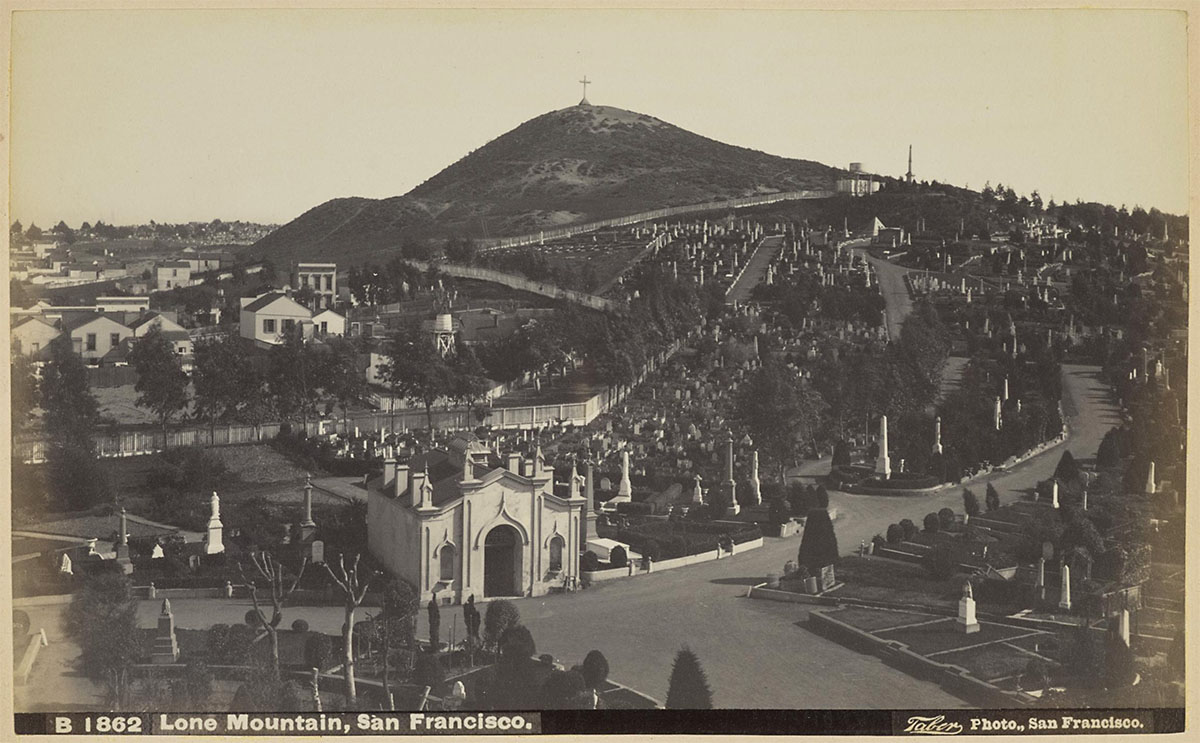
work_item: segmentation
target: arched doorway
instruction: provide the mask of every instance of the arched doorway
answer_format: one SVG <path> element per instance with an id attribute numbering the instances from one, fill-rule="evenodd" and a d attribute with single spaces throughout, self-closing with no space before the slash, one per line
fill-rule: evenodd
<path id="1" fill-rule="evenodd" d="M 521 539 L 519 533 L 512 526 L 500 525 L 495 527 L 486 535 L 484 543 L 484 595 L 488 597 L 521 595 L 520 587 L 521 561 Z"/>

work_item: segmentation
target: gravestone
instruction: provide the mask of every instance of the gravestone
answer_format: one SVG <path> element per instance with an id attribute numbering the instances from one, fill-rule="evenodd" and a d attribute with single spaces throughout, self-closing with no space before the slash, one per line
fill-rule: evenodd
<path id="1" fill-rule="evenodd" d="M 600 491 L 612 491 L 612 483 L 609 477 L 602 477 L 600 481 Z"/>
<path id="2" fill-rule="evenodd" d="M 162 545 L 156 543 L 153 548 L 151 555 L 151 559 L 160 559 L 164 558 L 164 551 Z"/>
<path id="3" fill-rule="evenodd" d="M 311 562 L 315 565 L 324 563 L 324 544 L 322 540 L 314 540 L 311 544 Z"/>
<path id="4" fill-rule="evenodd" d="M 169 599 L 164 599 L 158 621 L 158 625 L 151 655 L 152 662 L 156 664 L 166 664 L 175 663 L 179 657 L 179 651 Z"/>
<path id="5" fill-rule="evenodd" d="M 834 566 L 832 565 L 826 565 L 821 568 L 820 582 L 822 591 L 826 591 L 832 589 L 836 582 Z"/>

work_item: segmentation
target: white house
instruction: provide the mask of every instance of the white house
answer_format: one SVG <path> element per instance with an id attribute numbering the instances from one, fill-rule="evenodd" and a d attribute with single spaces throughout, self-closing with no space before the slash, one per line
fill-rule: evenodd
<path id="1" fill-rule="evenodd" d="M 182 357 L 189 358 L 193 355 L 194 348 L 192 338 L 184 328 L 169 318 L 159 313 L 147 313 L 129 325 L 135 337 L 142 338 L 154 328 L 158 328 L 163 338 L 171 344 L 174 351 Z"/>
<path id="2" fill-rule="evenodd" d="M 185 287 L 191 285 L 191 264 L 186 261 L 169 261 L 155 266 L 155 276 L 157 291 L 164 291 L 179 287 Z"/>
<path id="3" fill-rule="evenodd" d="M 346 327 L 346 318 L 330 309 L 326 309 L 318 313 L 312 317 L 314 329 L 314 333 L 320 336 L 341 336 L 345 335 Z"/>
<path id="4" fill-rule="evenodd" d="M 261 346 L 281 345 L 288 334 L 299 331 L 306 335 L 311 334 L 312 312 L 282 292 L 271 292 L 254 298 L 241 297 L 240 335 Z"/>
<path id="5" fill-rule="evenodd" d="M 368 548 L 387 570 L 412 582 L 424 602 L 436 593 L 441 601 L 457 604 L 467 597 L 538 596 L 577 579 L 582 548 L 580 522 L 583 515 L 582 477 L 574 474 L 561 495 L 555 492 L 552 469 L 548 469 L 539 454 L 528 460 L 515 453 L 502 460 L 471 435 L 453 440 L 446 450 L 435 450 L 419 455 L 403 465 L 387 458 L 383 475 L 368 485 Z"/>
<path id="6" fill-rule="evenodd" d="M 12 338 L 12 348 L 14 353 L 28 356 L 36 360 L 42 358 L 51 341 L 61 335 L 61 331 L 53 325 L 37 317 L 29 317 L 13 327 L 11 332 Z"/>
<path id="7" fill-rule="evenodd" d="M 316 295 L 316 307 L 327 308 L 333 307 L 337 299 L 337 283 L 336 279 L 337 267 L 335 263 L 298 263 L 295 274 L 297 289 L 307 287 Z"/>
<path id="8" fill-rule="evenodd" d="M 123 342 L 133 336 L 133 331 L 111 316 L 103 314 L 95 314 L 90 317 L 83 315 L 66 321 L 66 330 L 71 336 L 74 350 L 88 363 L 98 364 L 107 357 L 108 361 L 123 361 L 124 355 Z"/>

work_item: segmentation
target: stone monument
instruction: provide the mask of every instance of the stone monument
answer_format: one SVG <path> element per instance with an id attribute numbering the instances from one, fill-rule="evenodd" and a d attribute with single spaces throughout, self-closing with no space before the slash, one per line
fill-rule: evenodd
<path id="1" fill-rule="evenodd" d="M 178 661 L 179 651 L 169 599 L 163 599 L 161 612 L 158 618 L 158 625 L 151 655 L 152 662 L 156 664 L 163 664 L 174 663 Z"/>
<path id="2" fill-rule="evenodd" d="M 128 537 L 127 516 L 126 511 L 123 507 L 120 512 L 119 521 L 119 525 L 118 542 L 116 546 L 116 561 L 125 574 L 131 574 L 134 568 L 130 556 L 130 552 L 128 542 Z"/>
<path id="3" fill-rule="evenodd" d="M 1058 605 L 1060 609 L 1071 610 L 1070 566 L 1064 563 L 1061 570 L 1061 587 L 1060 600 Z"/>
<path id="4" fill-rule="evenodd" d="M 955 624 L 961 633 L 970 634 L 980 632 L 980 627 L 976 618 L 976 608 L 971 584 L 968 580 L 963 587 L 963 592 L 958 605 L 958 613 Z"/>
<path id="5" fill-rule="evenodd" d="M 887 418 L 885 414 L 880 420 L 879 445 L 879 453 L 877 458 L 875 470 L 876 474 L 884 479 L 889 479 L 891 474 L 891 465 L 888 450 L 888 433 Z"/>
<path id="6" fill-rule="evenodd" d="M 223 525 L 219 516 L 219 498 L 216 492 L 213 492 L 210 501 L 210 515 L 204 539 L 205 554 L 216 554 L 224 552 L 223 539 Z"/>

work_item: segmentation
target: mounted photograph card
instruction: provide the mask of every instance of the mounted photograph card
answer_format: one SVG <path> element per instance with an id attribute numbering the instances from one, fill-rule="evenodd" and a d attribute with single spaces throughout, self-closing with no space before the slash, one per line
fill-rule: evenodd
<path id="1" fill-rule="evenodd" d="M 12 710 L 2 716 L 14 735 L 683 735 L 1170 733 L 1184 730 L 1190 197 L 1188 9 L 1091 9 L 573 8 L 43 7 L 11 4 L 8 240 Z"/>

